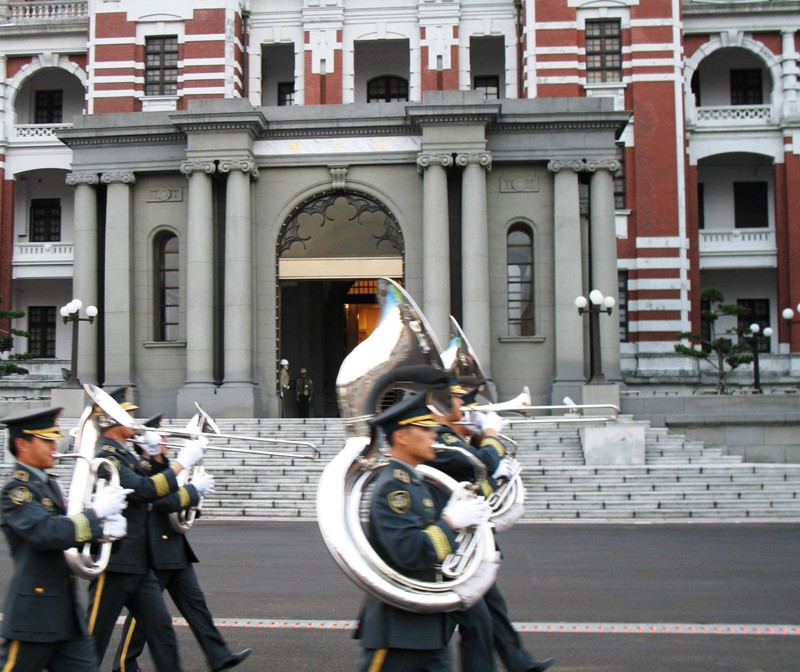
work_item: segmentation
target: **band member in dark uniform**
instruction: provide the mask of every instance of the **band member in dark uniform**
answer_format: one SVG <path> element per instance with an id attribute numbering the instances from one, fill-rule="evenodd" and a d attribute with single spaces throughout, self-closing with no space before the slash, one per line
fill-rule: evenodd
<path id="1" fill-rule="evenodd" d="M 172 525 L 169 514 L 188 507 L 175 502 L 174 494 L 154 501 L 148 520 L 148 535 L 151 564 L 162 590 L 166 589 L 179 611 L 183 615 L 205 655 L 211 669 L 215 672 L 234 668 L 251 654 L 251 648 L 235 653 L 231 651 L 214 622 L 193 566 L 198 560 L 188 542 L 186 535 L 177 531 Z M 114 672 L 136 672 L 140 669 L 137 660 L 143 651 L 145 643 L 143 630 L 129 613 L 126 620 L 121 640 L 114 659 Z M 151 459 L 152 472 L 157 473 L 169 467 L 166 444 L 161 435 L 145 431 L 142 452 Z M 190 495 L 188 506 L 197 506 L 200 499 L 214 492 L 214 476 L 203 472 L 192 476 L 187 489 Z M 145 426 L 158 427 L 161 415 L 144 422 Z"/>
<path id="2" fill-rule="evenodd" d="M 476 606 L 470 609 L 452 613 L 459 626 L 462 672 L 492 672 L 495 668 L 494 655 L 496 650 L 508 672 L 543 672 L 555 663 L 554 657 L 537 662 L 526 650 L 508 615 L 504 597 L 495 582 Z M 464 387 L 458 380 L 451 380 L 452 408 L 449 416 L 434 416 L 440 423 L 437 432 L 437 441 L 446 446 L 458 448 L 469 453 L 483 464 L 489 477 L 479 482 L 480 491 L 487 497 L 497 486 L 497 479 L 510 476 L 509 462 L 505 457 L 505 447 L 499 438 L 504 422 L 496 413 L 474 414 L 478 427 L 469 441 L 464 436 L 464 425 L 457 424 L 464 419 L 462 408 L 465 402 L 471 402 L 475 390 Z M 475 466 L 461 451 L 438 451 L 435 459 L 427 463 L 459 481 L 475 480 Z M 487 625 L 491 636 L 486 637 Z"/>
<path id="3" fill-rule="evenodd" d="M 177 642 L 172 626 L 172 620 L 155 576 L 150 572 L 147 536 L 148 505 L 173 492 L 177 501 L 185 505 L 190 502 L 192 486 L 179 487 L 176 476 L 184 469 L 191 467 L 203 458 L 203 447 L 198 441 L 187 441 L 170 467 L 151 475 L 150 462 L 125 445 L 135 435 L 136 430 L 109 419 L 97 447 L 97 454 L 108 459 L 118 471 L 122 486 L 132 489 L 125 514 L 128 524 L 128 536 L 116 543 L 106 572 L 91 582 L 89 589 L 89 629 L 95 640 L 98 658 L 101 663 L 122 608 L 126 607 L 141 626 L 158 672 L 175 672 L 180 670 Z M 108 393 L 126 410 L 131 411 L 139 408 L 126 400 L 126 388 L 122 387 Z"/>
<path id="4" fill-rule="evenodd" d="M 98 664 L 94 644 L 89 636 L 84 612 L 78 598 L 76 582 L 64 555 L 64 550 L 103 539 L 103 522 L 108 521 L 107 532 L 116 537 L 125 536 L 126 522 L 121 513 L 125 506 L 126 489 L 108 486 L 98 493 L 92 508 L 67 517 L 65 497 L 57 478 L 45 470 L 54 466 L 57 441 L 64 438 L 56 424 L 61 407 L 34 411 L 0 420 L 8 429 L 8 448 L 16 460 L 14 471 L 2 489 L 2 526 L 16 566 L 5 601 L 2 631 L 4 640 L 0 654 L 0 669 L 6 672 L 51 670 L 55 672 L 97 672 Z"/>
<path id="5" fill-rule="evenodd" d="M 450 502 L 443 509 L 437 506 L 429 489 L 414 467 L 434 457 L 433 443 L 436 423 L 424 402 L 424 393 L 407 397 L 371 419 L 370 424 L 382 429 L 391 448 L 391 462 L 377 477 L 370 506 L 369 538 L 377 553 L 394 568 L 413 578 L 430 581 L 435 579 L 435 567 L 454 549 L 457 529 L 481 523 L 488 513 L 484 500 L 476 498 Z M 360 671 L 365 672 L 442 672 L 451 668 L 448 644 L 455 625 L 448 613 L 418 613 L 402 610 L 368 595 L 363 605 L 356 636 L 365 650 Z"/>

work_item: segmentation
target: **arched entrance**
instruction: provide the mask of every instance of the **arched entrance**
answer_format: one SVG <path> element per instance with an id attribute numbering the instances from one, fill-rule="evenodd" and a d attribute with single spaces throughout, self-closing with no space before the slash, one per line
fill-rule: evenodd
<path id="1" fill-rule="evenodd" d="M 289 359 L 291 379 L 296 380 L 302 368 L 307 368 L 313 382 L 312 416 L 335 417 L 338 413 L 335 391 L 335 382 L 339 367 L 346 354 L 371 333 L 377 320 L 375 279 L 384 276 L 403 279 L 404 242 L 398 222 L 385 206 L 371 196 L 355 191 L 328 191 L 309 198 L 295 209 L 285 223 L 278 241 L 278 295 L 277 308 L 278 346 L 277 359 Z M 292 398 L 287 405 L 288 415 L 296 415 L 297 409 Z"/>

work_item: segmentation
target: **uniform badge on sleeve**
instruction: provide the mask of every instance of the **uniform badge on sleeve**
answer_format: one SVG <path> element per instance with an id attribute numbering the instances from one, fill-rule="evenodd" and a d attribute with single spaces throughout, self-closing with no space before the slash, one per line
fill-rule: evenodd
<path id="1" fill-rule="evenodd" d="M 395 469 L 393 472 L 394 479 L 404 483 L 410 483 L 410 478 L 409 473 L 401 469 Z"/>
<path id="2" fill-rule="evenodd" d="M 33 496 L 30 490 L 24 486 L 16 486 L 9 491 L 9 498 L 14 504 L 21 505 L 31 502 L 33 500 Z"/>
<path id="3" fill-rule="evenodd" d="M 406 491 L 395 491 L 388 494 L 387 497 L 390 508 L 396 513 L 403 514 L 409 510 L 411 505 L 410 494 Z"/>
<path id="4" fill-rule="evenodd" d="M 25 482 L 29 481 L 30 475 L 27 471 L 21 470 L 16 470 L 13 474 L 13 479 Z"/>
<path id="5" fill-rule="evenodd" d="M 54 507 L 54 503 L 52 499 L 45 497 L 44 496 L 41 500 L 42 505 L 46 508 L 51 509 L 55 508 Z"/>
<path id="6" fill-rule="evenodd" d="M 462 438 L 452 433 L 448 433 L 443 435 L 443 439 L 445 444 L 459 444 L 462 442 Z"/>

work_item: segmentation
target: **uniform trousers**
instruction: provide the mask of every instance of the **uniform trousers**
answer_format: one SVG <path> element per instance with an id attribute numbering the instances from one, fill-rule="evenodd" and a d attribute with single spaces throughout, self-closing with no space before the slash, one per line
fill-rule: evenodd
<path id="1" fill-rule="evenodd" d="M 495 660 L 492 621 L 491 613 L 484 599 L 482 599 L 469 609 L 461 611 L 453 611 L 448 614 L 458 626 L 460 659 L 462 672 L 495 672 Z"/>
<path id="2" fill-rule="evenodd" d="M 187 567 L 173 570 L 155 570 L 155 575 L 162 590 L 167 590 L 177 608 L 186 620 L 212 669 L 219 667 L 231 652 L 221 633 L 214 624 L 213 617 L 208 608 L 193 565 Z M 138 668 L 136 661 L 143 651 L 145 643 L 144 630 L 130 614 L 126 620 L 121 640 L 114 659 L 114 670 L 129 672 Z"/>
<path id="3" fill-rule="evenodd" d="M 437 649 L 427 650 L 391 648 L 375 649 L 365 649 L 358 672 L 449 672 L 451 668 L 451 662 L 448 647 Z"/>
<path id="4" fill-rule="evenodd" d="M 496 650 L 508 672 L 523 672 L 534 665 L 534 661 L 529 653 L 524 648 L 520 637 L 509 618 L 505 600 L 496 582 L 484 596 L 483 601 L 486 605 L 491 616 L 493 637 Z"/>
<path id="5" fill-rule="evenodd" d="M 45 669 L 51 672 L 98 672 L 99 668 L 94 645 L 91 637 L 80 636 L 73 639 L 53 642 L 34 642 L 15 640 L 5 640 L 0 649 L 0 669 L 6 672 L 40 672 Z"/>
<path id="6" fill-rule="evenodd" d="M 127 607 L 131 614 L 141 625 L 156 668 L 160 672 L 180 672 L 180 666 L 177 641 L 172 625 L 172 619 L 167 608 L 158 582 L 152 573 L 140 574 L 128 574 L 107 571 L 98 578 L 91 581 L 89 589 L 89 629 L 94 638 L 97 651 L 97 657 L 101 664 L 113 632 L 116 621 L 123 607 Z"/>

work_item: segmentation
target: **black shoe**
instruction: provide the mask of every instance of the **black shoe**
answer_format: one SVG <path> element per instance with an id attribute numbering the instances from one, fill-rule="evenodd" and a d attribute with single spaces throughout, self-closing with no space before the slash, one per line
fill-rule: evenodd
<path id="1" fill-rule="evenodd" d="M 245 660 L 251 653 L 252 649 L 248 648 L 238 653 L 234 653 L 223 659 L 219 665 L 214 668 L 214 672 L 219 672 L 230 669 L 235 667 Z"/>
<path id="2" fill-rule="evenodd" d="M 553 657 L 541 661 L 535 662 L 532 666 L 527 668 L 526 672 L 543 672 L 556 663 L 556 659 Z"/>

